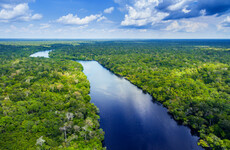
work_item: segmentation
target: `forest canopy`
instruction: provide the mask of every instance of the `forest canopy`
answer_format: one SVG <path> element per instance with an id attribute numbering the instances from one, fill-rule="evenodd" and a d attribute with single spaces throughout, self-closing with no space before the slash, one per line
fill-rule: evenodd
<path id="1" fill-rule="evenodd" d="M 92 41 L 46 42 L 32 42 L 26 43 L 16 41 L 13 45 L 7 42 L 0 43 L 0 71 L 1 75 L 0 80 L 0 147 L 3 149 L 38 149 L 77 149 L 92 148 L 103 149 L 102 142 L 104 138 L 103 131 L 99 129 L 98 114 L 98 109 L 94 105 L 90 103 L 89 90 L 90 86 L 88 81 L 82 71 L 82 66 L 78 63 L 70 60 L 95 60 L 116 74 L 124 77 L 144 91 L 150 93 L 155 101 L 161 102 L 178 122 L 188 126 L 197 132 L 200 138 L 198 144 L 208 149 L 230 149 L 230 45 L 228 40 L 127 40 L 119 40 L 115 41 Z M 54 51 L 50 52 L 51 59 L 39 58 L 29 58 L 30 54 L 39 51 L 47 50 L 47 48 Z"/>
<path id="2" fill-rule="evenodd" d="M 40 58 L 29 58 L 30 54 L 39 51 L 45 50 L 47 46 L 34 46 L 0 45 L 0 102 L 0 150 L 11 149 L 86 149 L 84 148 L 93 149 L 103 149 L 102 142 L 104 138 L 104 132 L 99 127 L 99 110 L 94 104 L 90 103 L 90 96 L 88 95 L 90 91 L 90 84 L 86 77 L 82 72 L 83 68 L 79 63 L 73 61 L 67 60 Z"/>
<path id="3" fill-rule="evenodd" d="M 175 119 L 197 131 L 200 137 L 198 144 L 206 148 L 221 149 L 230 149 L 230 45 L 228 40 L 141 40 L 133 41 L 102 41 L 91 43 L 85 43 L 75 46 L 67 46 L 60 47 L 51 52 L 51 57 L 74 60 L 95 60 L 116 74 L 124 77 L 153 96 L 154 100 L 161 102 L 165 106 Z"/>

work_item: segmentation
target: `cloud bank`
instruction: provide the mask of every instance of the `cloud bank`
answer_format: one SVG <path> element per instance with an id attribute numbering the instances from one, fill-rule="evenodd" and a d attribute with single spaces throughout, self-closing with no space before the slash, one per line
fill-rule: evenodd
<path id="1" fill-rule="evenodd" d="M 2 5 L 2 9 L 0 11 L 0 22 L 6 22 L 21 21 L 26 21 L 37 20 L 42 18 L 42 15 L 40 14 L 32 14 L 27 3 L 22 3 L 20 4 L 14 5 L 10 4 L 6 4 Z"/>
<path id="2" fill-rule="evenodd" d="M 194 23 L 190 22 L 178 22 L 178 20 L 188 19 L 193 18 L 204 16 L 220 16 L 226 14 L 230 12 L 230 0 L 126 0 L 124 5 L 124 1 L 118 0 L 113 1 L 117 3 L 126 10 L 125 18 L 121 22 L 121 26 L 130 27 L 135 27 L 139 28 L 142 27 L 153 28 L 161 23 L 168 24 L 175 27 L 176 25 L 181 26 L 181 31 L 182 27 L 186 32 L 187 25 L 193 27 Z M 195 23 L 195 26 L 200 25 L 203 27 L 207 26 L 201 23 Z M 223 23 L 224 26 L 228 26 L 228 21 L 224 21 L 227 23 Z"/>
<path id="3" fill-rule="evenodd" d="M 199 30 L 205 29 L 208 25 L 209 24 L 196 22 L 186 21 L 174 21 L 168 26 L 167 26 L 165 30 L 168 31 L 179 32 L 177 31 L 182 32 L 197 32 Z"/>
<path id="4" fill-rule="evenodd" d="M 151 24 L 153 25 L 154 24 L 159 22 L 168 15 L 168 13 L 160 12 L 159 12 L 154 8 L 157 7 L 159 5 L 159 1 L 157 0 L 138 0 L 140 1 L 135 1 L 134 5 L 132 6 L 127 5 L 126 7 L 128 11 L 128 14 L 125 15 L 125 18 L 121 23 L 122 26 L 145 26 Z"/>

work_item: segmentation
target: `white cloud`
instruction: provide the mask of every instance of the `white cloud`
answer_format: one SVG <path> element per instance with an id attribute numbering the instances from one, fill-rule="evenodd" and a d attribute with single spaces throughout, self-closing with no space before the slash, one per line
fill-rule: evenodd
<path id="1" fill-rule="evenodd" d="M 38 20 L 42 18 L 43 16 L 40 14 L 35 14 L 30 18 L 33 20 Z"/>
<path id="2" fill-rule="evenodd" d="M 40 29 L 46 29 L 50 27 L 51 25 L 47 23 L 43 23 L 45 24 L 40 24 L 41 28 L 40 26 Z"/>
<path id="3" fill-rule="evenodd" d="M 103 21 L 101 20 L 106 20 L 108 19 L 104 16 L 102 16 L 98 18 L 97 21 L 98 22 Z"/>
<path id="4" fill-rule="evenodd" d="M 0 12 L 0 18 L 3 19 L 7 20 L 10 19 L 14 18 L 19 16 L 26 15 L 26 14 L 29 9 L 28 4 L 24 3 L 25 4 L 21 4 L 17 5 L 14 7 L 10 5 L 4 6 L 4 10 L 3 8 Z"/>
<path id="5" fill-rule="evenodd" d="M 183 12 L 186 14 L 192 11 L 187 9 L 188 6 L 186 6 L 182 9 L 182 13 Z"/>
<path id="6" fill-rule="evenodd" d="M 191 0 L 179 0 L 176 4 L 170 5 L 168 8 L 169 10 L 174 11 L 182 8 L 186 3 L 187 2 Z"/>
<path id="7" fill-rule="evenodd" d="M 57 22 L 68 25 L 82 25 L 87 24 L 91 22 L 100 18 L 101 16 L 101 14 L 99 14 L 87 16 L 84 18 L 79 18 L 76 14 L 75 16 L 72 14 L 68 14 L 68 15 L 60 17 L 57 21 Z"/>
<path id="8" fill-rule="evenodd" d="M 114 11 L 114 7 L 112 7 L 105 9 L 104 12 L 105 13 L 109 14 L 113 12 Z"/>
<path id="9" fill-rule="evenodd" d="M 208 27 L 208 24 L 204 23 L 197 22 L 187 21 L 174 21 L 168 26 L 167 26 L 165 30 L 168 31 L 179 32 L 177 31 L 190 32 L 195 32 L 200 31 Z"/>
<path id="10" fill-rule="evenodd" d="M 206 9 L 202 9 L 201 11 L 200 9 L 200 14 L 203 16 L 207 15 L 206 14 Z"/>
<path id="11" fill-rule="evenodd" d="M 125 18 L 121 23 L 122 26 L 144 26 L 149 24 L 154 25 L 155 23 L 159 23 L 161 20 L 167 16 L 168 16 L 168 13 L 159 12 L 154 8 L 159 5 L 159 0 L 136 0 L 134 4 L 134 6 L 129 6 L 127 5 L 128 14 L 125 15 Z"/>
<path id="12" fill-rule="evenodd" d="M 18 19 L 16 20 L 25 21 L 38 20 L 42 18 L 42 15 L 40 14 L 36 14 L 32 15 L 27 15 L 16 18 Z"/>
<path id="13" fill-rule="evenodd" d="M 220 24 L 222 24 L 222 26 L 226 27 L 230 27 L 230 16 L 227 16 L 225 20 L 224 18 L 224 21 Z"/>
<path id="14" fill-rule="evenodd" d="M 0 22 L 4 22 L 19 21 L 26 21 L 37 20 L 42 18 L 42 15 L 40 14 L 34 14 L 34 16 L 31 12 L 27 3 L 21 3 L 23 4 L 13 5 L 9 5 L 9 4 L 1 6 L 4 8 L 2 10 L 1 8 L 0 15 Z"/>
<path id="15" fill-rule="evenodd" d="M 230 28 L 230 16 L 227 16 L 222 22 L 217 25 L 217 28 L 218 30 L 229 31 L 228 28 Z"/>
<path id="16" fill-rule="evenodd" d="M 13 5 L 7 4 L 4 4 L 0 5 L 0 6 L 5 9 L 9 9 L 13 8 Z"/>
<path id="17" fill-rule="evenodd" d="M 170 31 L 178 31 L 182 28 L 181 27 L 178 23 L 179 22 L 175 21 L 173 22 L 168 26 L 167 27 L 165 30 Z"/>

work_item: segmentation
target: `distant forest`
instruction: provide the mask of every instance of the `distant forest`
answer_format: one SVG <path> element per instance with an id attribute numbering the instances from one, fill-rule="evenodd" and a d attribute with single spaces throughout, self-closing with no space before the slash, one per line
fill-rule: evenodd
<path id="1" fill-rule="evenodd" d="M 71 41 L 0 41 L 0 135 L 0 149 L 80 149 L 89 148 L 103 149 L 102 142 L 104 138 L 104 133 L 99 127 L 98 114 L 99 110 L 90 101 L 89 92 L 90 86 L 86 77 L 82 72 L 82 66 L 78 63 L 69 60 L 95 60 L 116 74 L 124 77 L 137 86 L 152 95 L 153 99 L 162 103 L 177 121 L 188 126 L 197 132 L 200 138 L 198 144 L 207 149 L 213 149 L 217 150 L 230 149 L 230 40 L 128 40 L 106 41 Z M 30 54 L 49 49 L 53 50 L 50 54 L 51 59 L 39 58 L 29 58 Z"/>

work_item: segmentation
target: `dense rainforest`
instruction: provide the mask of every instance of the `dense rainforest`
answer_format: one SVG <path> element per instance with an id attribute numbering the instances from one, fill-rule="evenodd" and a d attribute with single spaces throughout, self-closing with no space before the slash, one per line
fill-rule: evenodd
<path id="1" fill-rule="evenodd" d="M 87 43 L 82 43 L 79 45 L 65 45 L 55 48 L 55 51 L 52 51 L 50 57 L 54 58 L 76 60 L 95 60 L 116 74 L 124 77 L 153 96 L 154 100 L 161 102 L 168 110 L 178 122 L 189 126 L 199 134 L 200 138 L 198 144 L 208 149 L 230 149 L 230 48 L 230 44 L 228 40 L 150 40 L 140 41 L 98 41 Z"/>
<path id="2" fill-rule="evenodd" d="M 21 150 L 30 149 L 63 149 L 67 150 L 78 149 L 103 149 L 102 142 L 104 138 L 104 132 L 99 127 L 99 110 L 94 104 L 90 103 L 90 96 L 88 95 L 90 91 L 90 85 L 86 77 L 82 72 L 83 68 L 79 63 L 73 61 L 67 60 L 40 58 L 31 58 L 29 57 L 32 53 L 52 48 L 60 47 L 59 43 L 52 46 L 26 45 L 26 46 L 14 44 L 15 45 L 0 45 L 0 130 L 0 150 L 13 149 Z"/>

